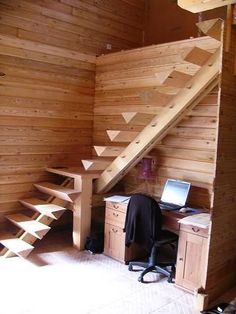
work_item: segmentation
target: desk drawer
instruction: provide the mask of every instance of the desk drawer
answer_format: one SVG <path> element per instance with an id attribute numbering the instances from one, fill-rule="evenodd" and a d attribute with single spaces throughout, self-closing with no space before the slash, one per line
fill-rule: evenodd
<path id="1" fill-rule="evenodd" d="M 180 226 L 180 230 L 183 231 L 193 234 L 205 237 L 208 237 L 208 229 L 201 228 L 191 225 L 187 225 L 181 224 Z"/>
<path id="2" fill-rule="evenodd" d="M 126 214 L 127 208 L 127 204 L 123 203 L 111 202 L 106 202 L 106 209 L 110 209 L 122 212 Z"/>
<path id="3" fill-rule="evenodd" d="M 121 228 L 124 228 L 124 226 L 126 214 L 120 211 L 109 208 L 106 208 L 106 214 L 105 219 L 106 223 L 108 223 L 117 226 Z"/>

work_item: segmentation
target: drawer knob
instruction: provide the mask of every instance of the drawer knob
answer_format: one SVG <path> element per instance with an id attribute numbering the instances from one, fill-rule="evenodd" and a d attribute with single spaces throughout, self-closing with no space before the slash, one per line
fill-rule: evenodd
<path id="1" fill-rule="evenodd" d="M 115 234 L 116 233 L 119 231 L 116 229 L 112 228 L 112 230 Z"/>
<path id="2" fill-rule="evenodd" d="M 113 216 L 118 217 L 120 215 L 118 213 L 114 213 L 113 211 Z"/>
<path id="3" fill-rule="evenodd" d="M 183 258 L 181 257 L 180 256 L 179 261 L 183 261 Z"/>
<path id="4" fill-rule="evenodd" d="M 193 232 L 199 232 L 201 230 L 198 228 L 192 227 Z"/>
<path id="5" fill-rule="evenodd" d="M 120 207 L 117 205 L 113 205 L 114 208 L 117 209 Z"/>

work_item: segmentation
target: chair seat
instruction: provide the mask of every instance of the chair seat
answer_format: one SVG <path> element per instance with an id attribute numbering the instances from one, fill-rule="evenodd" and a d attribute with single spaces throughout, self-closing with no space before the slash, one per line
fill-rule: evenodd
<path id="1" fill-rule="evenodd" d="M 155 272 L 160 273 L 168 278 L 168 282 L 172 282 L 174 276 L 175 270 L 176 257 L 178 236 L 174 233 L 168 230 L 163 230 L 161 224 L 162 220 L 162 216 L 160 208 L 157 202 L 150 197 L 141 194 L 131 195 L 127 210 L 125 226 L 126 238 L 126 246 L 133 242 L 133 241 L 142 246 L 150 253 L 149 256 L 148 262 L 138 261 L 131 261 L 128 268 L 131 272 L 134 266 L 136 266 L 144 268 L 138 279 L 140 282 L 144 282 L 143 277 L 149 272 Z"/>
<path id="2" fill-rule="evenodd" d="M 175 242 L 178 240 L 178 235 L 177 235 L 174 233 L 168 230 L 162 230 L 160 234 L 160 237 L 159 238 L 155 243 L 156 246 L 162 246 L 162 245 L 170 243 Z"/>

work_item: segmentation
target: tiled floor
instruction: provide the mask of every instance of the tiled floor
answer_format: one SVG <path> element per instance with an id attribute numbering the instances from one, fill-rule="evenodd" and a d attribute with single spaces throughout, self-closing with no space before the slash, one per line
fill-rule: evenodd
<path id="1" fill-rule="evenodd" d="M 167 283 L 166 279 L 156 274 L 148 274 L 146 278 L 149 282 L 142 284 L 137 281 L 138 273 L 128 271 L 127 266 L 101 254 L 93 255 L 87 252 L 78 252 L 71 245 L 70 235 L 57 233 L 43 240 L 27 261 L 16 258 L 5 259 L 0 261 L 1 284 L 0 289 L 0 314 L 108 314 L 145 314 L 152 313 L 175 314 L 185 314 L 200 313 L 193 310 L 193 296 L 177 288 L 172 284 Z"/>

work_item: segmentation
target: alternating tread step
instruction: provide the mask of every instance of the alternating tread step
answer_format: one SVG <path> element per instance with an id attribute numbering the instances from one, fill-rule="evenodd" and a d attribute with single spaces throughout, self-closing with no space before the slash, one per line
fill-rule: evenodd
<path id="1" fill-rule="evenodd" d="M 9 250 L 15 254 L 19 256 L 24 258 L 28 256 L 33 249 L 34 247 L 26 242 L 18 238 L 10 238 L 12 239 L 8 239 L 0 240 L 0 243 L 4 246 Z"/>
<path id="2" fill-rule="evenodd" d="M 125 148 L 124 146 L 94 146 L 94 148 L 96 152 L 97 155 L 101 157 L 115 157 L 121 154 L 122 152 Z"/>
<path id="3" fill-rule="evenodd" d="M 154 145 L 161 141 L 171 129 L 177 125 L 203 98 L 219 84 L 220 56 L 220 51 L 218 48 L 216 51 L 196 74 L 192 79 L 188 81 L 178 94 L 170 100 L 162 114 L 155 116 L 152 120 L 133 140 L 122 153 L 120 157 L 119 155 L 102 174 L 96 182 L 96 192 L 98 193 L 105 192 L 112 188 L 132 167 L 154 147 Z M 113 132 L 112 140 L 116 139 L 123 134 L 122 139 L 125 139 L 124 132 L 112 130 L 106 132 Z"/>
<path id="4" fill-rule="evenodd" d="M 58 198 L 70 202 L 74 202 L 76 198 L 77 199 L 80 194 L 80 191 L 76 191 L 76 190 L 60 186 L 52 183 L 46 182 L 41 182 L 43 183 L 34 184 L 35 187 L 42 192 Z"/>
<path id="5" fill-rule="evenodd" d="M 130 142 L 134 140 L 139 133 L 139 132 L 132 131 L 128 131 L 112 130 L 108 130 L 106 131 L 111 141 L 116 142 Z"/>
<path id="6" fill-rule="evenodd" d="M 200 22 L 196 24 L 201 31 L 206 35 L 211 37 L 214 38 L 219 41 L 221 40 L 222 28 L 222 20 L 218 18 L 215 19 L 209 20 L 208 20 Z"/>
<path id="7" fill-rule="evenodd" d="M 30 198 L 28 199 L 20 200 L 20 203 L 26 207 L 29 208 L 46 216 L 52 218 L 56 220 L 61 216 L 66 209 L 66 208 L 63 207 L 52 203 L 48 203 L 42 200 L 35 198 Z"/>
<path id="8" fill-rule="evenodd" d="M 46 168 L 47 171 L 52 173 L 67 177 L 73 178 L 76 179 L 79 177 L 86 175 L 86 176 L 90 176 L 93 178 L 97 178 L 99 177 L 99 173 L 93 172 L 95 173 L 87 173 L 83 167 L 72 167 L 68 168 L 64 167 L 66 168 Z"/>
<path id="9" fill-rule="evenodd" d="M 184 58 L 184 60 L 190 63 L 200 66 L 204 65 L 210 57 L 211 57 L 212 53 L 206 50 L 202 49 L 198 47 L 193 47 L 192 49 L 191 47 L 189 51 Z"/>
<path id="10" fill-rule="evenodd" d="M 23 230 L 39 239 L 42 239 L 45 234 L 51 229 L 50 227 L 25 215 L 20 213 L 15 214 L 7 215 L 6 218 Z"/>
<path id="11" fill-rule="evenodd" d="M 111 160 L 89 159 L 91 160 L 81 160 L 82 163 L 86 171 L 87 170 L 102 170 L 106 169 L 106 168 L 109 164 L 110 166 Z"/>
<path id="12" fill-rule="evenodd" d="M 126 123 L 131 123 L 137 125 L 145 125 L 150 122 L 155 115 L 156 114 L 151 114 L 139 112 L 123 112 L 122 115 Z"/>
<path id="13" fill-rule="evenodd" d="M 163 83 L 163 84 L 167 86 L 171 86 L 181 88 L 185 86 L 188 81 L 192 78 L 192 75 L 187 74 L 179 71 L 174 71 L 169 74 L 169 75 Z"/>

